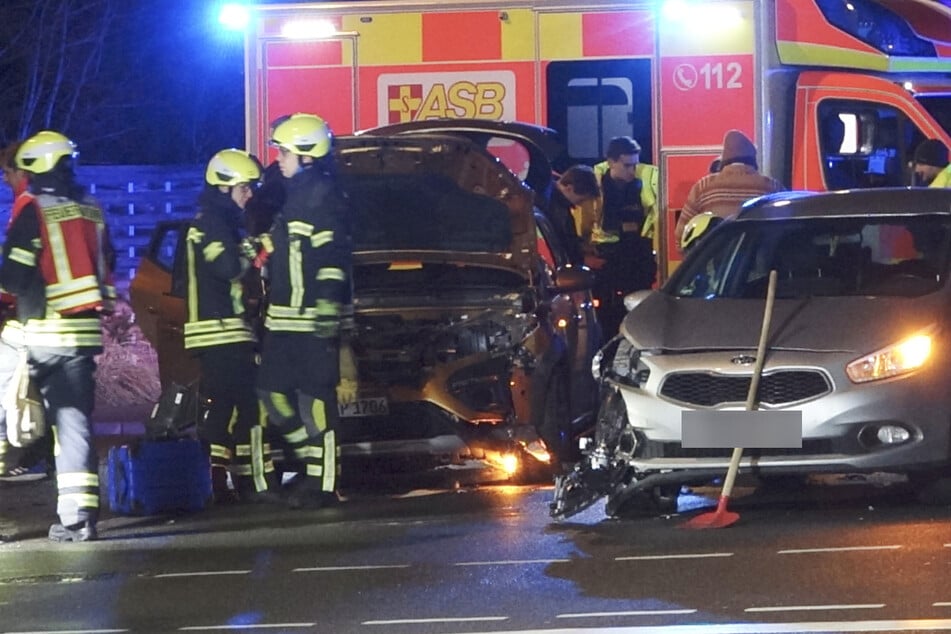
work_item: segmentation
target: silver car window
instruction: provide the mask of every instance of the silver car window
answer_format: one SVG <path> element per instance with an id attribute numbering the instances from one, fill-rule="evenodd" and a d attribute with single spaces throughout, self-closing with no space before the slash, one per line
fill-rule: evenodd
<path id="1" fill-rule="evenodd" d="M 708 298 L 764 298 L 769 271 L 774 269 L 778 272 L 777 295 L 780 299 L 819 296 L 915 296 L 932 292 L 944 283 L 947 274 L 951 219 L 944 215 L 870 216 L 864 217 L 831 217 L 726 223 L 712 232 L 684 262 L 665 287 L 666 291 L 681 297 Z"/>

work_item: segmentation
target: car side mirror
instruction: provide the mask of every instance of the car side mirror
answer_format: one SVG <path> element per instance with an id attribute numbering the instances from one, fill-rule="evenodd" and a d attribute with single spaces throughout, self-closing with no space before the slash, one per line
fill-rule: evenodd
<path id="1" fill-rule="evenodd" d="M 594 275 L 591 270 L 584 266 L 569 266 L 559 267 L 555 275 L 554 284 L 554 290 L 562 293 L 566 293 L 592 289 L 594 285 Z"/>

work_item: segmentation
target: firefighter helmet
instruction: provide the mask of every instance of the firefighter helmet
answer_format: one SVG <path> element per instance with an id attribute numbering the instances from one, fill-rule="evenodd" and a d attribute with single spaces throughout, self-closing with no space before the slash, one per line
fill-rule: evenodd
<path id="1" fill-rule="evenodd" d="M 211 185 L 224 186 L 233 186 L 243 183 L 251 183 L 259 180 L 261 175 L 260 165 L 247 151 L 236 149 L 224 149 L 215 154 L 208 163 L 205 176 L 206 182 Z"/>
<path id="2" fill-rule="evenodd" d="M 681 238 L 681 250 L 686 251 L 697 243 L 701 237 L 723 221 L 723 218 L 717 216 L 711 212 L 703 212 L 690 219 L 685 226 Z"/>
<path id="3" fill-rule="evenodd" d="M 333 135 L 327 123 L 317 115 L 298 113 L 291 116 L 276 126 L 272 134 L 271 144 L 297 155 L 318 158 L 325 156 L 330 152 Z"/>
<path id="4" fill-rule="evenodd" d="M 42 174 L 52 171 L 60 160 L 65 157 L 74 158 L 78 157 L 78 152 L 74 143 L 64 135 L 58 132 L 46 130 L 38 133 L 24 141 L 15 155 L 16 167 L 35 174 Z"/>

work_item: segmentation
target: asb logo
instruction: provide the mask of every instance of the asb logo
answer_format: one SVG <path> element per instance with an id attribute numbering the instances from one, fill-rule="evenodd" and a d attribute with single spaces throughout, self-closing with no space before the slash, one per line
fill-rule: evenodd
<path id="1" fill-rule="evenodd" d="M 432 73 L 382 74 L 378 80 L 378 124 L 398 123 L 421 120 L 445 118 L 475 118 L 496 120 L 516 119 L 515 102 L 515 76 L 510 70 L 459 73 L 447 72 Z"/>

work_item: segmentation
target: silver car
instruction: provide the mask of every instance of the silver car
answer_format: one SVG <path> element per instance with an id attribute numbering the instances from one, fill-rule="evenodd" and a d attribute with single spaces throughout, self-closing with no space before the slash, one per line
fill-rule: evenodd
<path id="1" fill-rule="evenodd" d="M 797 477 L 820 472 L 892 472 L 905 474 L 914 485 L 928 486 L 948 472 L 951 455 L 951 357 L 948 353 L 951 321 L 951 288 L 947 283 L 951 242 L 951 190 L 895 188 L 814 194 L 795 192 L 766 196 L 746 204 L 736 219 L 722 224 L 706 235 L 659 291 L 635 293 L 626 299 L 629 311 L 617 335 L 596 356 L 593 370 L 603 389 L 595 436 L 575 471 L 558 479 L 552 515 L 569 516 L 606 494 L 609 515 L 646 493 L 662 504 L 675 498 L 681 484 L 722 476 L 730 463 L 731 447 L 685 448 L 682 434 L 684 413 L 745 410 L 763 318 L 769 273 L 776 270 L 775 300 L 756 403 L 758 410 L 796 412 L 801 418 L 801 447 L 745 449 L 739 471 L 767 478 Z"/>

